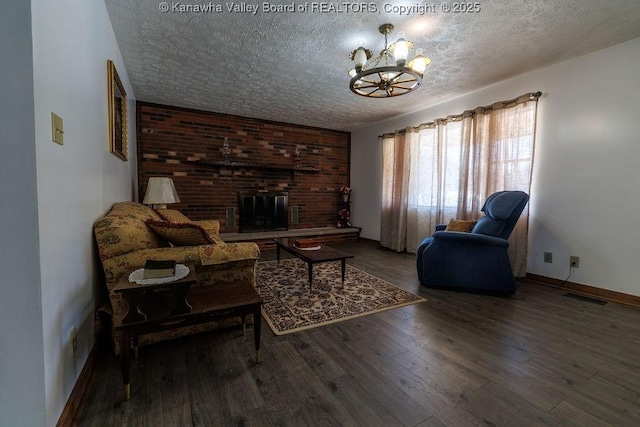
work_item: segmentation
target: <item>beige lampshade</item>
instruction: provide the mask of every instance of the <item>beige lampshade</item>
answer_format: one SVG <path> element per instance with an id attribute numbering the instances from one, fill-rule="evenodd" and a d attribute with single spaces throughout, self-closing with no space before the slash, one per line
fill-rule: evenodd
<path id="1" fill-rule="evenodd" d="M 154 204 L 152 205 L 160 204 L 179 203 L 180 200 L 173 182 L 171 178 L 161 177 L 150 177 L 148 183 L 144 199 L 142 204 Z"/>

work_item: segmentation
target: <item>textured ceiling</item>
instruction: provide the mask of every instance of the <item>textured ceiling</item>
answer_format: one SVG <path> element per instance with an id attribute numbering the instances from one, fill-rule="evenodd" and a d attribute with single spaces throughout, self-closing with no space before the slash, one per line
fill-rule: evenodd
<path id="1" fill-rule="evenodd" d="M 369 11 L 356 9 L 363 3 L 332 2 L 322 3 L 328 10 L 312 10 L 313 3 L 303 0 L 269 1 L 249 0 L 244 2 L 191 0 L 162 2 L 158 0 L 105 0 L 110 17 L 133 89 L 137 100 L 257 118 L 348 131 L 437 104 L 499 81 L 539 67 L 602 49 L 640 36 L 640 1 L 636 0 L 486 0 L 478 2 L 480 12 L 460 13 L 443 13 L 443 4 L 453 7 L 457 3 L 405 1 L 369 2 Z M 383 99 L 366 99 L 349 91 L 350 53 L 361 39 L 376 55 L 384 46 L 384 38 L 378 31 L 379 25 L 389 22 L 407 35 L 432 60 L 419 90 L 399 97 Z M 266 13 L 262 8 L 264 4 L 308 6 L 307 11 Z M 402 14 L 385 9 L 401 5 L 426 5 L 426 13 Z M 204 5 L 209 11 L 194 11 L 196 5 Z M 255 14 L 247 10 L 246 5 L 259 8 Z M 228 11 L 229 6 L 241 7 L 244 11 Z M 389 38 L 391 43 L 397 37 L 395 31 Z"/>

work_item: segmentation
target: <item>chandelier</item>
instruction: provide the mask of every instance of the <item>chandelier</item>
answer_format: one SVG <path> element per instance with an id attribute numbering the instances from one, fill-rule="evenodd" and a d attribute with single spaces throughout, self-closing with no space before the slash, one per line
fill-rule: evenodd
<path id="1" fill-rule="evenodd" d="M 423 49 L 416 49 L 416 57 L 407 64 L 408 53 L 413 49 L 413 43 L 404 39 L 404 32 L 399 32 L 397 41 L 388 47 L 387 35 L 395 28 L 392 24 L 384 24 L 379 27 L 379 32 L 385 36 L 385 45 L 378 57 L 371 61 L 367 62 L 372 56 L 372 52 L 360 43 L 357 49 L 350 54 L 350 59 L 354 61 L 354 68 L 348 73 L 351 77 L 350 88 L 355 94 L 371 98 L 385 98 L 403 95 L 420 87 L 425 69 L 430 64 L 431 60 L 423 55 Z"/>

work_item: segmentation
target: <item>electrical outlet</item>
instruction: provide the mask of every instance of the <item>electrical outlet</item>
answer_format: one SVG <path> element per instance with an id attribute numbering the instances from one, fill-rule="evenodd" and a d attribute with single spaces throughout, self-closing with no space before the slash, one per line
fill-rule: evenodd
<path id="1" fill-rule="evenodd" d="M 544 252 L 544 262 L 547 263 L 552 263 L 552 253 L 550 252 Z"/>
<path id="2" fill-rule="evenodd" d="M 570 267 L 579 268 L 579 262 L 580 258 L 577 256 L 570 256 Z"/>
<path id="3" fill-rule="evenodd" d="M 72 355 L 76 354 L 77 348 L 77 331 L 75 326 L 73 326 L 70 331 L 71 354 Z"/>

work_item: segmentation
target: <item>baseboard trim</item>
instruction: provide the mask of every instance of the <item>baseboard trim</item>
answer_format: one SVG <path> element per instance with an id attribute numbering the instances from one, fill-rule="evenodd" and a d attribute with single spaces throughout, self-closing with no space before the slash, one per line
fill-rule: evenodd
<path id="1" fill-rule="evenodd" d="M 98 339 L 94 344 L 91 350 L 83 368 L 79 376 L 68 400 L 57 423 L 57 427 L 76 426 L 80 415 L 86 401 L 95 376 L 99 354 L 98 356 L 100 346 Z"/>
<path id="2" fill-rule="evenodd" d="M 542 285 L 556 287 L 556 288 L 561 287 L 564 289 L 575 291 L 588 296 L 606 300 L 609 301 L 636 307 L 640 307 L 640 296 L 632 295 L 587 285 L 571 282 L 564 283 L 563 280 L 556 279 L 531 273 L 527 273 L 525 278 L 531 281 Z"/>

